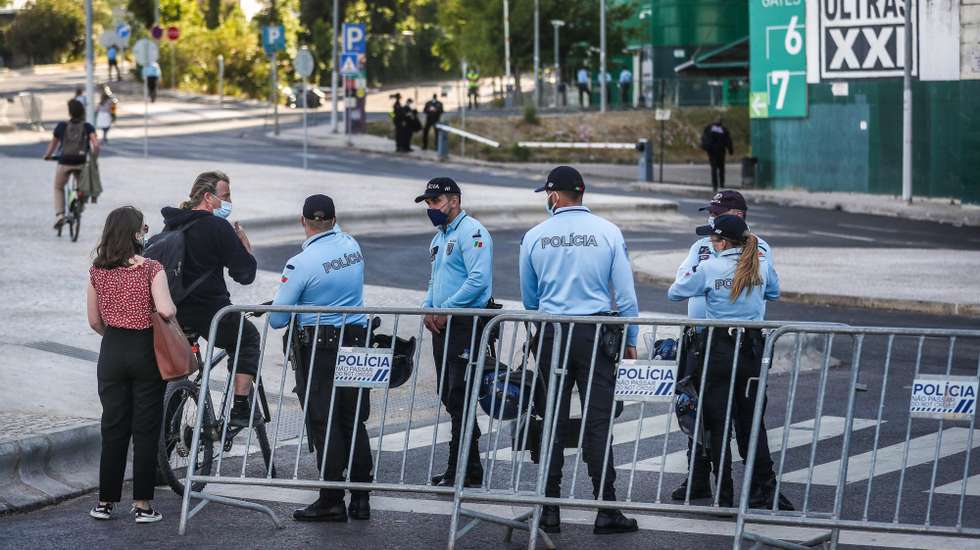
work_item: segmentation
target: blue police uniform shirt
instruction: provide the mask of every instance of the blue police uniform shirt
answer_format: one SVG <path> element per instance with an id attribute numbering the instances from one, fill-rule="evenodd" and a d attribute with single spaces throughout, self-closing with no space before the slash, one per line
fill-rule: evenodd
<path id="1" fill-rule="evenodd" d="M 464 211 L 459 213 L 455 219 L 444 227 L 440 227 L 430 243 L 431 274 L 423 307 L 430 308 L 484 308 L 492 296 L 493 242 L 490 234 L 483 225 Z"/>
<path id="2" fill-rule="evenodd" d="M 302 252 L 288 260 L 281 277 L 281 283 L 273 301 L 274 305 L 330 306 L 363 307 L 364 266 L 361 250 L 355 239 L 342 231 L 338 224 L 332 230 L 311 236 L 302 245 Z M 366 326 L 366 314 L 348 314 L 345 319 L 344 314 L 332 313 L 319 315 L 319 324 L 338 327 L 345 323 Z M 283 328 L 289 324 L 290 313 L 271 313 L 270 324 L 275 328 Z M 317 314 L 300 314 L 295 321 L 302 326 L 313 326 L 317 324 Z"/>
<path id="3" fill-rule="evenodd" d="M 678 268 L 675 279 L 678 279 L 689 271 L 696 270 L 701 263 L 716 255 L 709 237 L 703 237 L 697 241 L 692 245 L 686 258 Z M 695 319 L 704 319 L 706 305 L 704 296 L 695 296 L 687 300 L 688 312 L 688 318 Z M 758 247 L 763 257 L 772 262 L 772 258 L 769 245 L 762 239 L 758 237 Z"/>
<path id="4" fill-rule="evenodd" d="M 524 235 L 521 245 L 519 265 L 523 306 L 529 310 L 539 310 L 548 314 L 591 315 L 616 309 L 622 317 L 638 317 L 638 307 L 632 271 L 625 240 L 619 228 L 610 222 L 593 214 L 584 205 L 555 209 L 555 215 L 534 227 Z M 627 332 L 627 344 L 635 347 L 638 326 L 630 326 Z"/>
<path id="5" fill-rule="evenodd" d="M 698 296 L 705 297 L 705 318 L 717 320 L 763 320 L 765 313 L 765 301 L 779 299 L 780 289 L 778 276 L 771 262 L 764 258 L 760 258 L 760 274 L 763 282 L 760 286 L 744 289 L 734 302 L 730 301 L 732 281 L 742 248 L 735 248 L 726 250 L 703 261 L 694 269 L 680 275 L 668 290 L 667 295 L 670 300 L 679 301 Z"/>

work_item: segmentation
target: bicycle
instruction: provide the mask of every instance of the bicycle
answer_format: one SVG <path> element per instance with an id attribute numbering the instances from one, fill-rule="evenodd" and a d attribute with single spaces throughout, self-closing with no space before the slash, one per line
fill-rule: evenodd
<path id="1" fill-rule="evenodd" d="M 159 481 L 170 486 L 176 494 L 182 496 L 184 489 L 184 478 L 189 461 L 193 432 L 199 405 L 200 389 L 204 370 L 204 363 L 200 350 L 198 333 L 184 331 L 200 366 L 197 372 L 190 377 L 168 382 L 164 397 L 164 411 L 158 453 Z M 229 378 L 220 409 L 215 409 L 210 392 L 205 396 L 203 421 L 195 470 L 198 474 L 210 474 L 217 453 L 231 451 L 236 437 L 247 428 L 228 426 L 225 433 L 225 418 L 223 412 L 227 410 L 230 385 L 234 382 Z M 271 476 L 276 477 L 275 465 L 270 463 L 272 451 L 265 425 L 271 421 L 268 403 L 260 376 L 256 381 L 262 422 L 255 422 L 252 427 L 262 455 L 266 471 L 271 471 Z M 229 356 L 225 351 L 217 351 L 210 362 L 212 370 Z M 192 491 L 199 492 L 206 486 L 206 482 L 195 482 L 192 486 Z M 221 418 L 216 418 L 215 410 L 222 411 Z M 221 437 L 225 434 L 223 448 Z"/>
<path id="2" fill-rule="evenodd" d="M 69 235 L 72 242 L 77 242 L 80 230 L 80 226 L 81 216 L 84 209 L 84 203 L 85 195 L 78 190 L 80 174 L 83 166 L 79 166 L 77 170 L 71 170 L 69 173 L 69 179 L 64 188 L 64 201 L 65 206 L 64 221 L 57 229 L 57 236 L 61 237 L 63 229 L 66 225 L 69 231 Z M 56 161 L 61 157 L 53 156 L 45 159 Z"/>

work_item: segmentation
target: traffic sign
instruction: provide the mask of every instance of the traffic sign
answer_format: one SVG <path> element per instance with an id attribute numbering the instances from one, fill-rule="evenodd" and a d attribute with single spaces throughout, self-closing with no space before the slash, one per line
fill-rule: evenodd
<path id="1" fill-rule="evenodd" d="M 154 39 L 158 40 L 162 38 L 164 32 L 163 28 L 158 25 L 154 25 L 151 30 L 151 35 Z"/>
<path id="2" fill-rule="evenodd" d="M 750 118 L 807 117 L 806 46 L 805 27 L 806 7 L 804 2 L 773 2 L 769 0 L 751 0 L 749 13 L 750 23 Z"/>
<path id="3" fill-rule="evenodd" d="M 175 41 L 179 38 L 180 34 L 179 28 L 175 26 L 170 26 L 167 30 L 167 36 L 170 41 Z"/>
<path id="4" fill-rule="evenodd" d="M 265 52 L 270 55 L 278 51 L 285 49 L 285 30 L 283 25 L 271 25 L 262 28 L 262 42 Z"/>
<path id="5" fill-rule="evenodd" d="M 665 109 L 657 108 L 655 111 L 655 120 L 660 121 L 666 121 L 671 119 L 671 109 Z"/>
<path id="6" fill-rule="evenodd" d="M 360 72 L 359 62 L 357 53 L 344 53 L 340 55 L 340 72 L 343 77 L 356 77 Z"/>
<path id="7" fill-rule="evenodd" d="M 117 25 L 115 29 L 115 33 L 119 38 L 124 39 L 128 39 L 131 33 L 131 29 L 130 26 L 124 23 L 120 23 L 122 24 Z"/>
<path id="8" fill-rule="evenodd" d="M 366 29 L 364 24 L 360 23 L 344 23 L 342 27 L 342 51 L 345 53 L 366 53 Z"/>
<path id="9" fill-rule="evenodd" d="M 305 46 L 299 50 L 293 63 L 295 71 L 303 78 L 307 78 L 312 74 L 314 66 L 314 60 L 312 55 L 308 48 Z"/>
<path id="10" fill-rule="evenodd" d="M 149 39 L 143 38 L 136 42 L 133 48 L 134 55 L 138 64 L 142 66 L 147 66 L 157 62 L 159 55 L 159 50 L 156 44 Z"/>

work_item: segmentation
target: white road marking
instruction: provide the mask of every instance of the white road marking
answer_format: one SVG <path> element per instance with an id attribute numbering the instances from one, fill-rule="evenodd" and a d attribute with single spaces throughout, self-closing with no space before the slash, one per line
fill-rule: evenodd
<path id="1" fill-rule="evenodd" d="M 812 442 L 814 430 L 814 419 L 792 424 L 787 441 L 787 448 L 792 448 L 808 445 Z M 823 416 L 821 420 L 819 441 L 841 436 L 844 432 L 845 418 L 837 416 Z M 665 473 L 687 473 L 688 467 L 688 462 L 686 450 L 671 453 L 667 455 L 664 469 Z M 770 451 L 774 453 L 782 449 L 783 428 L 779 427 L 767 430 Z M 659 472 L 661 467 L 661 456 L 638 461 L 636 467 L 636 471 L 650 471 Z M 854 431 L 874 426 L 875 421 L 868 419 L 854 419 Z M 733 441 L 729 451 L 734 461 L 739 455 Z M 631 469 L 631 464 L 627 463 L 617 466 L 617 468 L 627 470 Z"/>
<path id="2" fill-rule="evenodd" d="M 910 440 L 907 468 L 933 462 L 937 440 L 937 432 Z M 904 452 L 906 444 L 903 442 L 878 449 L 874 475 L 879 476 L 899 471 L 902 467 Z M 939 457 L 943 458 L 965 451 L 970 429 L 957 427 L 943 430 L 943 434 Z M 847 483 L 853 483 L 867 480 L 870 473 L 872 452 L 865 453 L 851 457 L 848 464 Z M 840 460 L 814 466 L 812 484 L 833 486 L 837 484 L 840 466 Z M 804 468 L 785 474 L 782 481 L 806 483 L 808 469 Z M 975 430 L 973 447 L 980 446 L 980 430 Z"/>
<path id="3" fill-rule="evenodd" d="M 840 227 L 844 227 L 854 229 L 864 230 L 876 232 L 892 233 L 892 234 L 900 232 L 895 229 L 890 229 L 866 225 L 854 224 L 849 224 L 841 223 L 836 225 Z"/>
<path id="4" fill-rule="evenodd" d="M 917 549 L 921 550 L 980 549 L 980 542 L 964 538 L 919 536 L 906 534 L 872 533 L 841 530 L 839 543 L 867 547 L 883 547 Z M 649 514 L 627 513 L 636 518 L 640 528 L 645 531 L 692 533 L 703 536 L 733 537 L 735 529 L 735 521 L 714 519 L 696 519 L 684 517 Z M 223 485 L 212 483 L 207 486 L 206 493 L 228 497 L 294 504 L 304 507 L 318 499 L 318 491 L 297 489 L 235 485 Z M 422 498 L 402 498 L 378 496 L 377 492 L 371 495 L 371 507 L 375 511 L 451 516 L 453 501 Z M 785 540 L 800 541 L 810 539 L 823 534 L 821 530 L 791 527 L 750 525 L 750 531 Z M 526 507 L 486 504 L 464 503 L 465 508 L 498 516 L 513 517 L 530 509 Z M 581 510 L 562 509 L 562 522 L 566 524 L 591 525 L 595 516 L 594 512 Z M 289 528 L 305 528 L 301 524 L 287 520 Z M 384 524 L 375 519 L 374 527 L 379 527 Z M 448 530 L 445 535 L 438 533 L 440 541 L 448 535 Z M 192 518 L 191 523 L 204 520 Z M 256 522 L 262 521 L 256 515 Z M 267 528 L 273 529 L 270 522 Z"/>
<path id="5" fill-rule="evenodd" d="M 808 231 L 809 234 L 823 236 L 832 237 L 851 240 L 855 240 L 865 242 L 875 242 L 876 239 L 868 237 L 864 237 L 853 235 L 841 234 L 837 233 L 818 231 L 812 231 Z"/>
<path id="6" fill-rule="evenodd" d="M 935 490 L 936 493 L 941 494 L 959 495 L 963 487 L 963 479 L 937 487 Z M 968 496 L 980 496 L 980 473 L 966 478 L 966 490 L 965 494 Z"/>
<path id="7" fill-rule="evenodd" d="M 408 450 L 431 446 L 434 431 L 438 429 L 437 444 L 450 442 L 451 436 L 451 423 L 447 421 L 439 424 L 437 429 L 433 424 L 419 427 L 414 427 L 410 430 Z M 389 452 L 402 452 L 405 448 L 405 430 L 384 434 L 383 440 L 382 451 Z M 488 429 L 489 418 L 480 414 L 477 420 L 482 431 L 486 433 Z M 371 441 L 371 449 L 377 451 L 379 437 L 373 437 Z"/>

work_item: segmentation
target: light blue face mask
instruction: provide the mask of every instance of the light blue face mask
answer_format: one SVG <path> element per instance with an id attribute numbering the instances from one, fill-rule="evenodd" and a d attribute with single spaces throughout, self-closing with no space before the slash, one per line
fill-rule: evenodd
<path id="1" fill-rule="evenodd" d="M 232 211 L 232 203 L 227 201 L 221 200 L 221 206 L 213 211 L 212 213 L 217 216 L 226 219 L 229 217 Z"/>
<path id="2" fill-rule="evenodd" d="M 555 209 L 551 202 L 549 194 L 546 198 L 546 210 L 548 213 L 549 217 L 551 217 L 555 215 L 554 209 L 555 211 Z"/>

